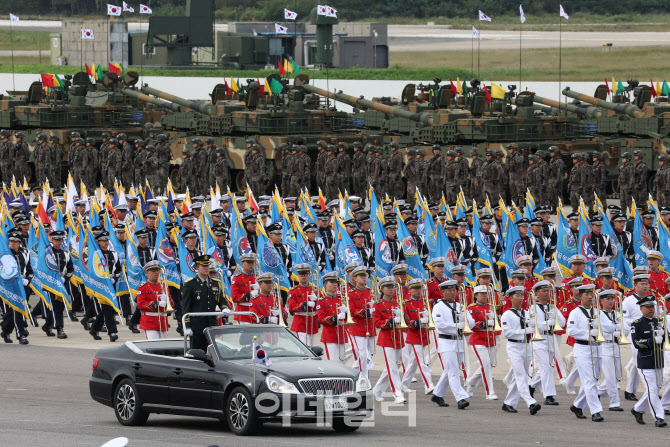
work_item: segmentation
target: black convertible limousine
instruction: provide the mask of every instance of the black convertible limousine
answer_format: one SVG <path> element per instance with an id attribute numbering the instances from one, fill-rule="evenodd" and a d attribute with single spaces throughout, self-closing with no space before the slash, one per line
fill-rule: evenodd
<path id="1" fill-rule="evenodd" d="M 372 412 L 371 384 L 365 376 L 352 368 L 322 359 L 323 348 L 305 346 L 287 328 L 271 325 L 250 324 L 246 325 L 227 325 L 208 328 L 205 332 L 210 342 L 207 351 L 193 350 L 184 353 L 184 339 L 130 341 L 117 347 L 100 349 L 95 356 L 92 375 L 89 382 L 90 394 L 95 401 L 113 408 L 119 422 L 124 425 L 142 425 L 151 413 L 185 415 L 217 418 L 226 421 L 231 431 L 239 435 L 252 435 L 266 422 L 299 423 L 330 422 L 334 430 L 342 432 L 355 431 Z M 259 346 L 267 355 L 272 363 L 267 366 L 256 361 L 254 346 Z"/>

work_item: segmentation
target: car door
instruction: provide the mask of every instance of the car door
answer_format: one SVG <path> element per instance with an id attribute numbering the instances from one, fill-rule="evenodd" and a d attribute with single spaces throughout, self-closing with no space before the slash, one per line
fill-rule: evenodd
<path id="1" fill-rule="evenodd" d="M 169 388 L 171 376 L 171 371 L 169 365 L 170 360 L 166 357 L 147 355 L 142 355 L 131 361 L 130 366 L 135 375 L 136 386 L 142 402 L 146 404 L 165 405 L 169 405 Z"/>
<path id="2" fill-rule="evenodd" d="M 176 358 L 172 363 L 170 382 L 169 401 L 170 406 L 177 407 L 184 407 L 204 409 L 212 409 L 212 393 L 217 387 L 215 368 L 209 366 L 205 362 L 183 358 Z"/>

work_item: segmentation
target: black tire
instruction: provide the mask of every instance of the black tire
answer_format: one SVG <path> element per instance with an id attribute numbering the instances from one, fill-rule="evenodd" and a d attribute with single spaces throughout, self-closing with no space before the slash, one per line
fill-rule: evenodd
<path id="1" fill-rule="evenodd" d="M 357 421 L 346 420 L 343 418 L 337 418 L 332 421 L 332 428 L 337 432 L 344 433 L 357 431 L 360 428 L 361 422 Z"/>
<path id="2" fill-rule="evenodd" d="M 226 421 L 232 433 L 241 436 L 248 436 L 253 435 L 258 431 L 259 425 L 253 400 L 249 392 L 245 387 L 239 386 L 234 389 L 228 397 L 226 404 Z"/>
<path id="3" fill-rule="evenodd" d="M 131 380 L 126 378 L 119 382 L 115 389 L 113 399 L 113 406 L 118 422 L 125 426 L 138 426 L 144 424 L 149 417 L 149 413 L 141 409 L 141 402 L 135 385 Z"/>

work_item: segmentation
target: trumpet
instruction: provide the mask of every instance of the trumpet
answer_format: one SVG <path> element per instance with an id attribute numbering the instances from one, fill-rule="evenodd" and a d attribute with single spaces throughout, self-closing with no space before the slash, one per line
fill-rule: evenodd
<path id="1" fill-rule="evenodd" d="M 351 326 L 356 324 L 352 317 L 350 308 L 348 292 L 347 283 L 346 279 L 340 279 L 341 283 L 341 289 L 342 291 L 341 296 L 345 306 L 346 306 L 347 312 L 345 323 L 343 323 L 343 326 Z"/>
<path id="2" fill-rule="evenodd" d="M 273 297 L 273 307 L 278 309 L 279 313 L 278 318 L 278 325 L 283 327 L 287 327 L 286 322 L 284 321 L 282 309 L 282 304 L 279 279 L 275 278 L 273 281 L 272 293 Z"/>

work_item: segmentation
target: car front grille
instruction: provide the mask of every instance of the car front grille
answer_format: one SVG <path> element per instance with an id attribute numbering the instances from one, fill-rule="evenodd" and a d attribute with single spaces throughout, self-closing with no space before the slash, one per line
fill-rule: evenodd
<path id="1" fill-rule="evenodd" d="M 299 383 L 306 394 L 313 395 L 336 396 L 341 395 L 352 394 L 354 391 L 354 380 L 347 378 L 320 378 L 316 379 L 303 379 L 299 380 Z"/>

